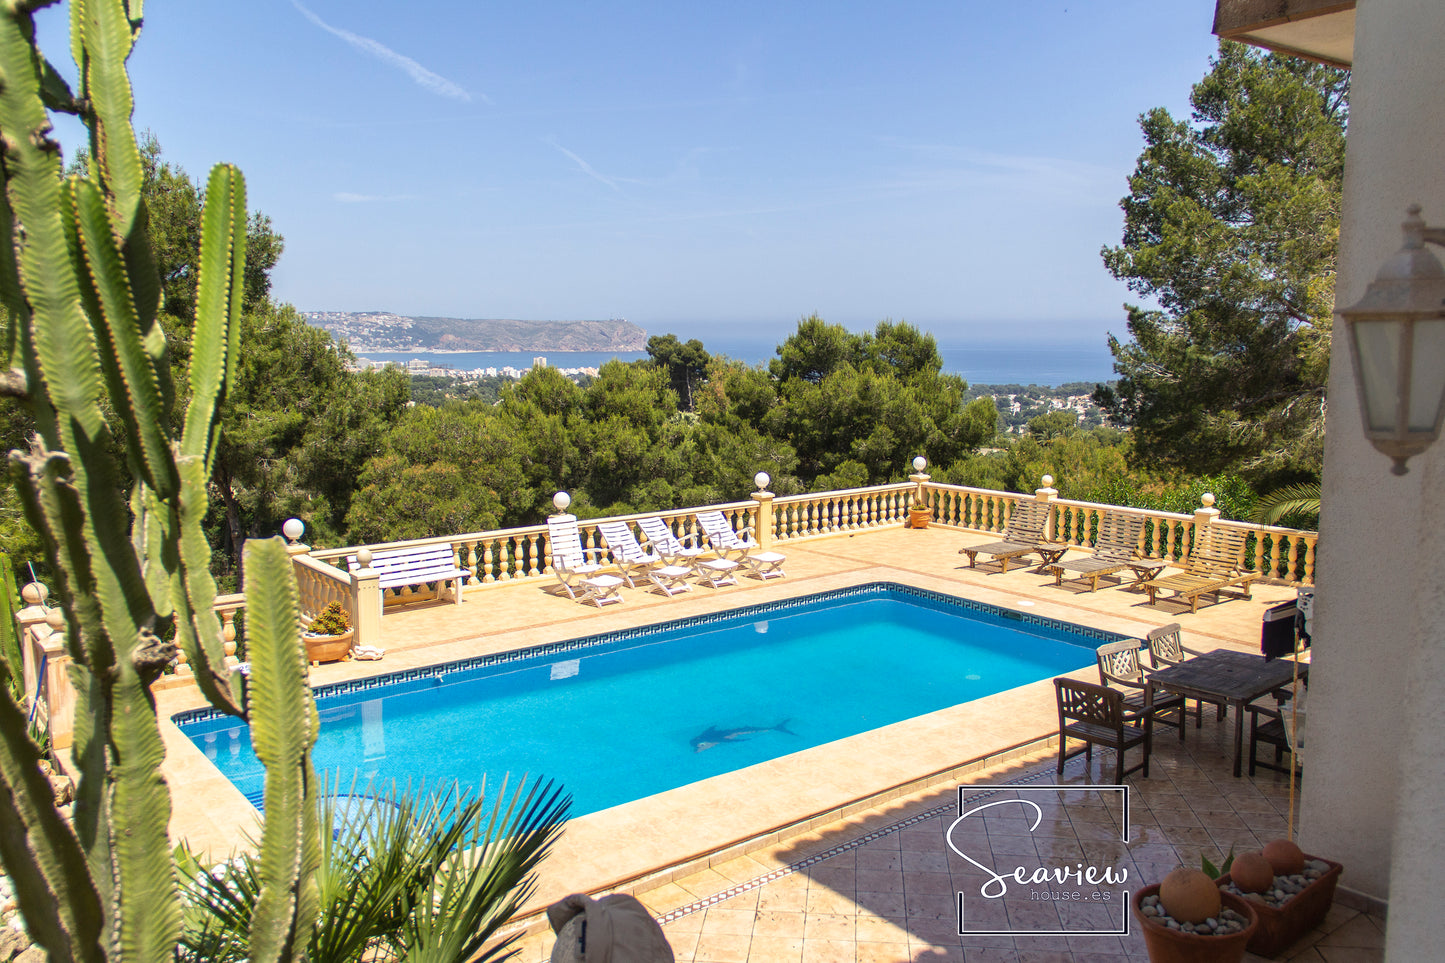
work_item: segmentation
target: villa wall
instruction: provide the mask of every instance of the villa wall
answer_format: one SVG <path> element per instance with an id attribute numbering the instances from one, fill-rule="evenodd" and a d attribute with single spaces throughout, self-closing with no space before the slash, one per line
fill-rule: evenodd
<path id="1" fill-rule="evenodd" d="M 1365 440 L 1343 324 L 1339 325 L 1331 367 L 1320 550 L 1317 565 L 1317 615 L 1306 777 L 1300 841 L 1304 849 L 1345 863 L 1345 886 L 1389 900 L 1388 959 L 1435 958 L 1438 908 L 1445 888 L 1445 734 L 1439 729 L 1445 706 L 1445 465 L 1445 442 L 1412 459 L 1405 477 L 1391 475 L 1389 461 Z M 1445 6 L 1437 0 L 1372 0 L 1358 4 L 1336 304 L 1356 303 L 1380 266 L 1402 244 L 1399 224 L 1409 203 L 1420 203 L 1431 226 L 1445 226 L 1445 111 L 1441 107 L 1445 64 L 1438 47 L 1445 34 Z"/>

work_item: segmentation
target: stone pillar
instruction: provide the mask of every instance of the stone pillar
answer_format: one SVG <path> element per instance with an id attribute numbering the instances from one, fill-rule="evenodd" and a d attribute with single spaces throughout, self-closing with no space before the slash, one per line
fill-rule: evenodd
<path id="1" fill-rule="evenodd" d="M 43 629 L 45 635 L 50 634 L 46 622 L 49 609 L 45 604 L 49 591 L 42 583 L 32 582 L 22 587 L 21 594 L 24 605 L 15 615 L 15 631 L 22 653 L 24 690 L 29 697 L 36 692 L 39 668 L 39 655 L 31 643 L 38 629 Z"/>
<path id="2" fill-rule="evenodd" d="M 766 491 L 757 491 L 750 495 L 757 503 L 757 509 L 755 515 L 753 537 L 761 551 L 770 550 L 773 540 L 773 505 L 774 493 Z"/>
<path id="3" fill-rule="evenodd" d="M 379 583 L 380 572 L 372 567 L 372 552 L 365 547 L 357 551 L 358 568 L 350 573 L 352 602 L 353 632 L 353 647 L 368 646 L 379 646 L 381 638 L 381 621 L 384 599 Z"/>
<path id="4" fill-rule="evenodd" d="M 772 503 L 775 495 L 767 490 L 771 479 L 767 472 L 760 471 L 753 477 L 758 489 L 750 495 L 758 503 L 754 518 L 753 539 L 757 544 L 760 551 L 770 550 L 772 545 L 774 524 Z"/>
<path id="5" fill-rule="evenodd" d="M 40 698 L 44 701 L 52 745 L 58 749 L 69 748 L 73 741 L 73 723 L 75 696 L 68 669 L 71 661 L 66 641 L 64 612 L 58 608 L 48 608 L 43 604 L 49 591 L 40 583 L 30 583 L 22 588 L 22 599 L 29 603 L 16 614 L 16 630 L 24 664 L 25 700 Z"/>
<path id="6" fill-rule="evenodd" d="M 1052 487 L 1054 480 L 1053 476 L 1046 474 L 1041 477 L 1042 487 L 1036 489 L 1035 497 L 1038 502 L 1051 503 L 1057 499 L 1058 491 Z M 1056 524 L 1055 513 L 1050 509 L 1043 533 L 1047 540 L 1054 540 Z"/>
<path id="7" fill-rule="evenodd" d="M 1201 507 L 1194 510 L 1195 539 L 1203 532 L 1219 517 L 1220 513 L 1214 506 L 1216 499 L 1212 493 L 1204 493 L 1201 497 Z"/>
<path id="8" fill-rule="evenodd" d="M 69 673 L 71 659 L 66 643 L 65 622 L 63 612 L 56 607 L 49 612 L 46 625 L 38 631 L 45 631 L 44 637 L 37 635 L 35 646 L 44 655 L 45 671 L 44 691 L 51 745 L 57 749 L 69 749 L 73 743 L 73 724 L 76 697 Z"/>

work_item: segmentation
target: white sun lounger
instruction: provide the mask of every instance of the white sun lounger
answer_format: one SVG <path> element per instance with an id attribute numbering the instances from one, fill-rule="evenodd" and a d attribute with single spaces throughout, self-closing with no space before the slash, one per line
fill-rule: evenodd
<path id="1" fill-rule="evenodd" d="M 745 566 L 760 579 L 785 576 L 781 566 L 786 560 L 786 555 L 772 551 L 758 551 L 757 542 L 739 537 L 721 510 L 697 513 L 697 519 L 712 546 L 723 557 L 737 562 Z"/>
<path id="2" fill-rule="evenodd" d="M 714 588 L 727 584 L 736 584 L 737 562 L 724 558 L 701 558 L 706 550 L 695 545 L 686 544 L 673 533 L 667 522 L 660 518 L 645 518 L 639 520 L 639 525 L 653 550 L 673 564 L 689 566 L 699 578 L 707 582 Z"/>
<path id="3" fill-rule="evenodd" d="M 599 555 L 606 551 L 600 549 L 584 550 L 581 543 L 576 517 L 569 513 L 548 517 L 549 540 L 553 572 L 570 598 L 582 602 L 591 602 L 599 607 L 611 602 L 621 602 L 620 588 L 624 583 L 624 579 L 611 574 L 599 574 L 602 567 L 599 562 L 588 560 L 588 554 Z"/>
<path id="4" fill-rule="evenodd" d="M 692 589 L 685 580 L 694 573 L 690 566 L 671 564 L 661 555 L 647 552 L 639 543 L 630 525 L 621 521 L 606 521 L 598 523 L 598 529 L 628 585 L 635 588 L 634 573 L 644 576 L 666 595 L 670 596 Z"/>

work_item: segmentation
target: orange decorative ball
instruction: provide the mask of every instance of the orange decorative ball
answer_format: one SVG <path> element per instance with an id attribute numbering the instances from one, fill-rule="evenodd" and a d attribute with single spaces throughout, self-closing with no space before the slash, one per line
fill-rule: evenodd
<path id="1" fill-rule="evenodd" d="M 1209 876 L 1200 870 L 1181 867 L 1170 872 L 1160 884 L 1159 895 L 1160 904 L 1168 915 L 1179 922 L 1188 923 L 1198 923 L 1212 917 L 1217 917 L 1221 908 L 1221 899 L 1217 885 Z"/>
<path id="2" fill-rule="evenodd" d="M 1292 875 L 1302 873 L 1305 863 L 1305 856 L 1300 848 L 1289 839 L 1276 839 L 1263 846 L 1263 854 L 1270 863 L 1276 875 Z"/>
<path id="3" fill-rule="evenodd" d="M 1269 889 L 1274 879 L 1274 869 L 1269 860 L 1261 852 L 1247 852 L 1236 855 L 1230 870 L 1231 881 L 1242 891 L 1249 893 L 1261 893 Z"/>

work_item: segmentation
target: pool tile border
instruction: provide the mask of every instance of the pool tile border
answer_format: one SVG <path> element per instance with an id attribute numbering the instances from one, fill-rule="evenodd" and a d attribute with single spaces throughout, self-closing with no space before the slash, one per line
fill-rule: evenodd
<path id="1" fill-rule="evenodd" d="M 1073 623 L 1007 607 L 895 582 L 876 581 L 839 589 L 678 619 L 521 648 L 428 666 L 314 687 L 313 696 L 317 702 L 386 687 L 405 686 L 409 683 L 433 683 L 442 677 L 505 664 L 550 657 L 667 633 L 679 629 L 728 621 L 741 621 L 803 607 L 825 599 L 848 599 L 863 596 L 906 596 L 938 611 L 961 609 L 1046 630 L 1090 638 L 1103 644 L 1128 638 L 1126 634 Z M 216 720 L 232 721 L 234 717 L 208 706 L 173 714 L 172 721 L 177 725 L 191 725 Z"/>

